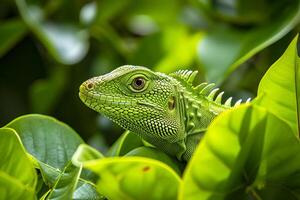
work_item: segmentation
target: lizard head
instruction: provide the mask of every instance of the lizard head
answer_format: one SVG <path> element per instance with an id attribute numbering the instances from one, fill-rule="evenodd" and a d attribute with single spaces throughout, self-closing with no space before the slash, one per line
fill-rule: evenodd
<path id="1" fill-rule="evenodd" d="M 144 67 L 127 65 L 122 66 L 107 74 L 89 79 L 81 85 L 79 95 L 81 100 L 90 108 L 104 115 L 117 123 L 124 128 L 132 131 L 138 134 L 151 143 L 160 139 L 165 139 L 171 142 L 175 142 L 178 138 L 179 127 L 181 127 L 180 122 L 179 110 L 177 105 L 178 97 L 176 93 L 176 80 L 164 74 L 152 71 Z"/>

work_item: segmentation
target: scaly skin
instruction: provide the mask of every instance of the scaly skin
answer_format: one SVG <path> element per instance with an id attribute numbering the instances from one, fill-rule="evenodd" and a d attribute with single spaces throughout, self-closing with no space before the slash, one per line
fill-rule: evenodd
<path id="1" fill-rule="evenodd" d="M 231 107 L 231 98 L 226 101 L 224 105 L 221 104 L 222 92 L 215 99 L 216 89 L 211 91 L 213 85 L 204 83 L 193 88 L 192 82 L 197 72 L 182 70 L 168 75 L 161 73 L 152 71 L 144 67 L 127 65 L 118 68 L 111 72 L 102 76 L 89 79 L 81 85 L 79 94 L 80 98 L 87 106 L 96 111 L 103 114 L 124 128 L 136 133 L 148 142 L 171 155 L 175 156 L 180 160 L 188 161 L 192 155 L 200 139 L 210 123 L 218 114 Z"/>

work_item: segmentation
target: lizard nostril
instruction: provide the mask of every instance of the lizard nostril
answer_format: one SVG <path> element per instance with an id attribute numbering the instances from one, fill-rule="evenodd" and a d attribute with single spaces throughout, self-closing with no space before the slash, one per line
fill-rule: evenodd
<path id="1" fill-rule="evenodd" d="M 88 89 L 92 89 L 94 86 L 94 84 L 92 83 L 88 83 L 87 86 Z"/>

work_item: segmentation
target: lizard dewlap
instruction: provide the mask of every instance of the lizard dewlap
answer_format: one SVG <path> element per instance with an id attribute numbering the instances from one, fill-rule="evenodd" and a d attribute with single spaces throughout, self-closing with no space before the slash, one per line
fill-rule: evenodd
<path id="1" fill-rule="evenodd" d="M 221 102 L 223 91 L 217 95 L 218 89 L 213 89 L 213 84 L 203 83 L 195 87 L 191 85 L 198 71 L 181 70 L 167 75 L 162 73 L 152 71 L 146 67 L 126 65 L 118 68 L 107 74 L 89 79 L 81 85 L 79 94 L 80 98 L 87 106 L 109 118 L 124 128 L 129 130 L 139 135 L 145 140 L 165 152 L 176 157 L 180 160 L 188 161 L 192 155 L 203 134 L 212 120 L 219 114 L 225 110 L 231 108 L 231 97 L 223 105 Z M 239 100 L 237 104 L 242 103 Z"/>

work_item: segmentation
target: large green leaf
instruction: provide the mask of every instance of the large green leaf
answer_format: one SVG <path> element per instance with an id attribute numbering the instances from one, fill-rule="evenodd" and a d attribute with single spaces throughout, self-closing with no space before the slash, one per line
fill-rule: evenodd
<path id="1" fill-rule="evenodd" d="M 106 197 L 112 200 L 117 200 L 122 199 L 126 200 L 141 199 L 149 200 L 162 199 L 175 199 L 177 195 L 177 191 L 180 183 L 180 179 L 176 173 L 168 166 L 160 162 L 147 158 L 133 157 L 111 158 L 106 158 L 94 160 L 87 160 L 80 163 L 76 156 L 72 158 L 73 163 L 83 165 L 83 167 L 93 171 L 100 176 L 97 182 L 97 190 Z"/>
<path id="2" fill-rule="evenodd" d="M 283 8 L 273 18 L 259 25 L 248 28 L 242 28 L 226 24 L 215 24 L 199 44 L 199 57 L 200 61 L 207 71 L 207 78 L 211 81 L 220 82 L 237 67 L 258 52 L 281 38 L 291 30 L 300 20 L 300 0 L 294 0 L 285 4 Z"/>
<path id="3" fill-rule="evenodd" d="M 180 199 L 217 200 L 233 199 L 246 200 L 250 199 L 295 200 L 300 198 L 300 148 L 299 141 L 292 132 L 292 130 L 286 123 L 264 109 L 256 106 L 245 105 L 224 113 L 217 117 L 215 121 L 209 126 L 208 130 L 187 167 L 180 194 Z"/>
<path id="4" fill-rule="evenodd" d="M 258 95 L 257 104 L 258 104 L 266 108 L 271 112 L 291 125 L 292 128 L 295 134 L 300 134 L 300 76 L 300 57 L 298 56 L 297 45 L 297 41 L 298 37 L 296 36 L 280 59 L 271 66 L 262 79 L 259 86 L 258 91 Z"/>
<path id="5" fill-rule="evenodd" d="M 0 57 L 6 53 L 11 48 L 24 36 L 27 31 L 27 29 L 24 23 L 19 19 L 14 19 L 16 20 L 12 20 L 1 23 L 0 28 Z"/>
<path id="6" fill-rule="evenodd" d="M 19 11 L 23 19 L 31 30 L 42 43 L 51 55 L 59 62 L 63 64 L 74 64 L 82 60 L 87 53 L 89 45 L 88 39 L 89 37 L 87 30 L 81 29 L 79 25 L 73 22 L 63 21 L 59 21 L 55 22 L 46 19 L 46 16 L 50 14 L 44 9 L 36 2 L 29 0 L 15 0 Z"/>
<path id="7" fill-rule="evenodd" d="M 34 199 L 34 192 L 37 181 L 36 173 L 33 165 L 27 155 L 17 134 L 13 129 L 7 128 L 0 128 L 0 155 L 1 159 L 0 164 L 0 199 Z"/>
<path id="8" fill-rule="evenodd" d="M 66 165 L 71 159 L 73 154 L 77 148 L 83 141 L 79 136 L 73 129 L 59 121 L 51 117 L 46 116 L 37 114 L 32 114 L 28 115 L 25 115 L 15 119 L 6 126 L 15 130 L 19 135 L 27 151 L 34 157 L 39 161 L 57 170 L 63 170 Z"/>
<path id="9" fill-rule="evenodd" d="M 7 127 L 15 129 L 18 133 L 26 149 L 33 157 L 41 171 L 44 180 L 47 185 L 54 190 L 51 194 L 51 196 L 56 195 L 56 188 L 64 186 L 64 189 L 73 189 L 74 185 L 76 185 L 78 178 L 74 179 L 70 174 L 75 174 L 79 173 L 78 169 L 66 168 L 78 146 L 84 142 L 73 129 L 59 121 L 51 117 L 35 114 L 30 114 L 18 118 L 9 123 Z M 76 188 L 81 191 L 78 194 L 82 195 L 82 193 L 89 194 L 89 192 L 94 193 L 93 188 L 85 185 L 90 183 L 83 179 L 79 179 L 80 185 Z"/>

